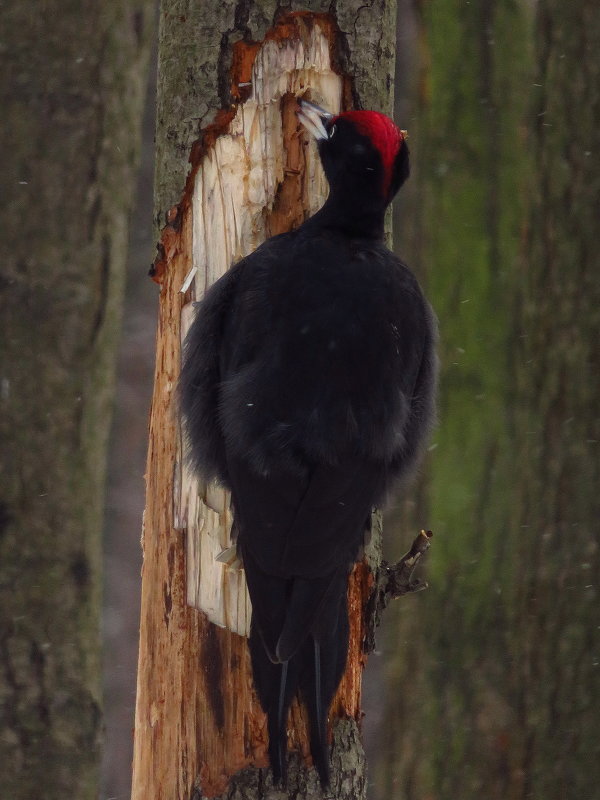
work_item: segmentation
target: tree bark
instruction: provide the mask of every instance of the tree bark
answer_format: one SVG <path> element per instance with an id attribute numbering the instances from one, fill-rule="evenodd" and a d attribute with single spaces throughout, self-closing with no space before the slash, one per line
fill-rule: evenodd
<path id="1" fill-rule="evenodd" d="M 100 665 L 100 541 L 105 455 L 127 237 L 153 13 L 152 1 L 51 2 L 36 10 L 21 2 L 4 3 L 1 14 L 3 59 L 0 82 L 3 122 L 0 128 L 2 242 L 0 324 L 1 357 L 0 378 L 0 712 L 0 780 L 3 796 L 18 800 L 43 795 L 48 798 L 96 798 L 101 730 Z"/>
<path id="2" fill-rule="evenodd" d="M 428 561 L 431 589 L 420 600 L 418 622 L 400 606 L 388 637 L 405 643 L 388 672 L 390 702 L 375 780 L 377 798 L 552 798 L 592 797 L 597 794 L 600 732 L 596 713 L 600 696 L 597 650 L 598 498 L 598 444 L 599 279 L 593 240 L 599 206 L 598 131 L 593 122 L 599 106 L 597 56 L 600 30 L 590 2 L 579 0 L 567 9 L 552 0 L 539 3 L 534 17 L 529 4 L 460 4 L 439 0 L 419 6 L 415 97 L 417 119 L 415 187 L 422 202 L 405 205 L 400 238 L 408 262 L 417 265 L 440 318 L 442 361 L 440 419 L 424 493 L 437 543 Z"/>
<path id="3" fill-rule="evenodd" d="M 147 474 L 141 628 L 132 797 L 320 797 L 315 771 L 306 767 L 307 745 L 303 712 L 297 704 L 292 711 L 290 744 L 300 752 L 291 758 L 288 790 L 274 790 L 267 768 L 265 721 L 253 691 L 246 639 L 211 623 L 209 617 L 242 634 L 247 628 L 248 612 L 242 589 L 237 584 L 228 596 L 230 580 L 222 570 L 207 580 L 219 544 L 227 544 L 229 516 L 226 497 L 208 487 L 197 489 L 181 469 L 178 423 L 173 393 L 179 372 L 181 317 L 193 278 L 197 296 L 236 259 L 258 245 L 264 237 L 298 224 L 315 205 L 320 178 L 311 165 L 316 161 L 304 153 L 293 113 L 294 97 L 312 89 L 327 94 L 335 80 L 339 82 L 338 103 L 370 106 L 390 112 L 393 65 L 393 5 L 382 1 L 369 7 L 347 2 L 331 8 L 315 2 L 296 15 L 272 2 L 235 4 L 210 2 L 194 10 L 177 0 L 164 0 L 161 13 L 157 135 L 156 222 L 167 215 L 168 226 L 162 232 L 154 275 L 162 286 L 157 359 Z M 352 656 L 332 716 L 340 718 L 334 727 L 333 780 L 337 797 L 363 797 L 366 789 L 365 766 L 358 731 L 362 660 L 362 613 L 372 579 L 365 565 L 356 572 L 350 597 L 354 622 Z M 282 57 L 300 41 L 297 70 L 271 69 L 292 82 L 258 113 L 252 110 L 259 90 L 269 93 L 257 71 Z M 327 37 L 326 55 L 334 67 L 315 67 L 310 60 L 316 30 Z M 208 528 L 216 532 L 210 553 L 204 552 L 201 537 Z M 234 598 L 207 605 L 201 596 L 210 579 L 210 596 Z M 252 170 L 255 146 L 260 144 L 262 167 Z M 203 579 L 197 584 L 195 563 L 199 564 Z M 199 14 L 206 21 L 198 37 Z M 281 138 L 270 138 L 281 125 Z M 251 170 L 240 178 L 248 160 Z M 186 180 L 187 159 L 193 164 Z"/>

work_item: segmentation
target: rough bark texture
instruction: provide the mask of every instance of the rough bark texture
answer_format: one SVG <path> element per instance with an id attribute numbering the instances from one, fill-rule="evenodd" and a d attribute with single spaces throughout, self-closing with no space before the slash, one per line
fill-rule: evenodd
<path id="1" fill-rule="evenodd" d="M 273 789 L 266 765 L 266 735 L 264 717 L 253 694 L 246 639 L 211 625 L 204 615 L 186 604 L 185 532 L 175 530 L 174 499 L 179 490 L 173 482 L 177 469 L 179 434 L 173 392 L 178 377 L 181 310 L 186 298 L 179 290 L 193 265 L 190 206 L 195 172 L 202 156 L 232 121 L 232 62 L 242 52 L 257 53 L 255 44 L 293 7 L 280 8 L 274 3 L 209 3 L 195 9 L 176 0 L 164 1 L 162 10 L 159 67 L 156 200 L 158 224 L 166 212 L 169 224 L 162 234 L 156 276 L 162 284 L 156 373 L 150 437 L 147 503 L 145 515 L 141 635 L 132 798 L 163 797 L 224 797 L 320 797 L 315 771 L 306 767 L 307 748 L 302 710 L 295 705 L 291 718 L 291 745 L 300 748 L 302 758 L 293 762 L 288 791 Z M 338 70 L 357 77 L 346 100 L 390 111 L 393 64 L 393 5 L 382 2 L 371 7 L 346 2 L 343 9 L 315 4 L 314 11 L 328 12 L 322 25 L 340 29 L 333 48 Z M 350 715 L 335 725 L 334 782 L 336 797 L 364 797 L 366 783 L 364 759 L 358 738 L 361 634 L 357 632 L 354 645 L 355 657 L 340 696 L 355 699 L 351 708 L 339 698 L 331 716 Z M 294 171 L 289 170 L 267 219 L 264 236 L 301 220 L 287 210 L 301 194 Z M 367 568 L 357 571 L 351 614 L 359 626 L 370 580 Z M 243 96 L 243 65 L 237 61 L 233 97 Z M 192 177 L 185 179 L 190 152 L 192 156 Z M 205 130 L 200 143 L 192 146 L 202 126 Z"/>
<path id="2" fill-rule="evenodd" d="M 46 1 L 38 11 L 21 2 L 4 3 L 1 12 L 3 54 L 0 87 L 3 120 L 0 129 L 2 246 L 0 292 L 0 441 L 0 783 L 3 797 L 26 800 L 42 794 L 47 798 L 96 798 L 101 728 L 100 675 L 100 539 L 105 449 L 110 413 L 114 352 L 131 202 L 154 3 L 117 0 L 101 3 Z"/>
<path id="3" fill-rule="evenodd" d="M 595 797 L 598 791 L 600 674 L 598 664 L 598 452 L 600 278 L 595 241 L 600 198 L 597 116 L 599 112 L 598 51 L 600 32 L 593 2 L 581 0 L 567 7 L 553 0 L 539 2 L 535 18 L 529 4 L 470 3 L 433 0 L 419 8 L 414 93 L 417 122 L 415 183 L 422 202 L 405 205 L 404 255 L 420 269 L 440 318 L 442 353 L 440 419 L 425 496 L 437 542 L 428 561 L 432 589 L 419 599 L 418 622 L 411 618 L 410 600 L 398 606 L 389 638 L 405 644 L 388 670 L 390 704 L 375 782 L 377 798 L 542 798 L 549 800 Z"/>

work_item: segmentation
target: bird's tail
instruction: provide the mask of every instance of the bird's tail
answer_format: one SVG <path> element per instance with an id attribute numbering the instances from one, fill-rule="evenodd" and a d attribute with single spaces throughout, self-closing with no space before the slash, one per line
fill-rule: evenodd
<path id="1" fill-rule="evenodd" d="M 268 720 L 270 762 L 275 780 L 285 779 L 287 742 L 286 727 L 289 708 L 298 686 L 308 710 L 311 751 L 321 782 L 325 786 L 329 781 L 329 756 L 327 738 L 327 717 L 330 705 L 345 667 L 348 647 L 347 570 L 342 569 L 324 578 L 306 579 L 270 579 L 269 603 L 264 595 L 252 597 L 256 574 L 245 558 L 250 594 L 253 601 L 253 620 L 250 638 L 250 648 L 255 686 Z"/>
<path id="2" fill-rule="evenodd" d="M 275 783 L 285 779 L 287 770 L 287 719 L 289 708 L 298 686 L 298 664 L 296 659 L 281 663 L 273 663 L 268 655 L 261 636 L 253 623 L 249 641 L 254 681 L 261 705 L 267 716 L 267 724 L 269 739 L 269 758 Z"/>
<path id="3" fill-rule="evenodd" d="M 319 617 L 302 649 L 302 668 L 299 672 L 299 682 L 302 696 L 308 710 L 311 752 L 321 783 L 325 787 L 329 784 L 330 770 L 329 748 L 327 737 L 327 719 L 331 703 L 345 669 L 348 649 L 349 629 L 346 592 L 347 578 L 337 594 Z"/>

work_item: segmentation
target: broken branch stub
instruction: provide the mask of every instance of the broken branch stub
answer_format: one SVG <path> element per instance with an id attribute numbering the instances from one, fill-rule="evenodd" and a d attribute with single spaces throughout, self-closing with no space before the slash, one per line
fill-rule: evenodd
<path id="1" fill-rule="evenodd" d="M 429 530 L 421 530 L 404 556 L 394 564 L 390 564 L 383 559 L 377 570 L 376 586 L 369 599 L 367 612 L 368 628 L 365 635 L 364 644 L 365 653 L 372 653 L 375 649 L 375 631 L 380 623 L 382 613 L 387 607 L 392 599 L 396 599 L 410 593 L 418 592 L 428 588 L 428 583 L 419 579 L 413 580 L 413 574 L 422 557 L 426 553 L 430 546 L 433 533 Z"/>

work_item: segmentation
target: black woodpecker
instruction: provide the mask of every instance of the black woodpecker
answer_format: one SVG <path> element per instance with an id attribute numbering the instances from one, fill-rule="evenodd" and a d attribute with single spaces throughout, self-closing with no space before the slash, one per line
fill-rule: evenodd
<path id="1" fill-rule="evenodd" d="M 353 110 L 335 116 L 303 101 L 298 118 L 315 137 L 331 193 L 322 208 L 296 230 L 269 239 L 216 282 L 201 301 L 184 346 L 180 399 L 191 463 L 204 480 L 216 479 L 231 491 L 238 550 L 242 557 L 252 606 L 250 645 L 255 687 L 268 719 L 270 761 L 276 781 L 286 776 L 286 714 L 298 688 L 309 711 L 312 756 L 323 785 L 329 784 L 327 712 L 346 665 L 348 642 L 347 586 L 349 573 L 359 553 L 372 508 L 413 471 L 433 421 L 436 377 L 436 320 L 412 272 L 383 244 L 385 209 L 409 174 L 409 155 L 404 133 L 383 113 Z"/>

